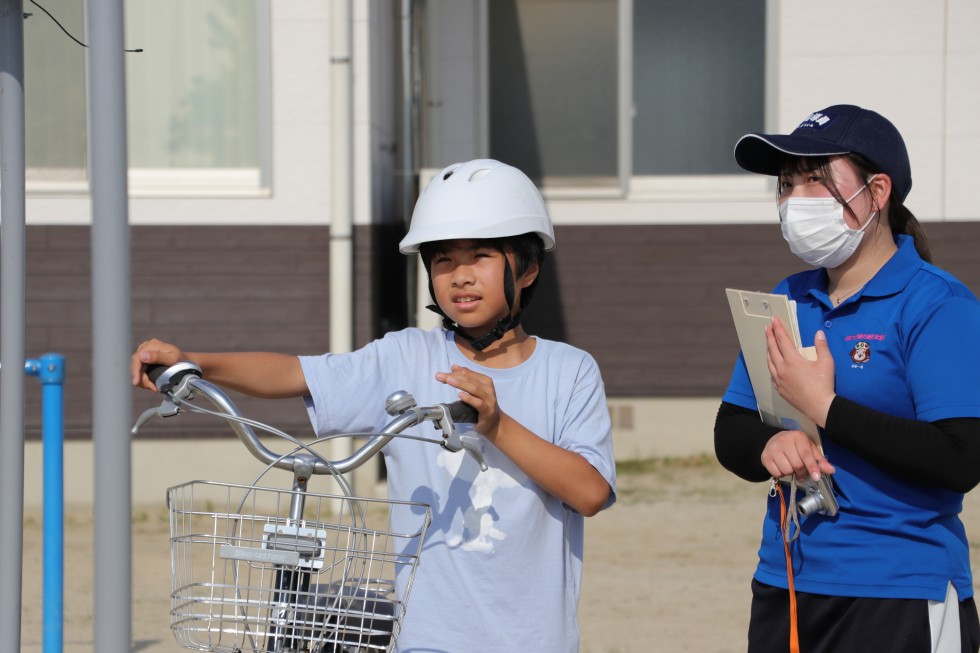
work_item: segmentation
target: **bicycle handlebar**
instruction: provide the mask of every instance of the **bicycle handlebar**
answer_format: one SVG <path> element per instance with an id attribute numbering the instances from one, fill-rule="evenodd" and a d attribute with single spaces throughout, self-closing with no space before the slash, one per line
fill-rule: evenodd
<path id="1" fill-rule="evenodd" d="M 293 472 L 298 466 L 312 465 L 311 474 L 347 473 L 358 467 L 383 448 L 392 439 L 407 428 L 429 421 L 443 432 L 442 446 L 451 451 L 466 450 L 477 462 L 483 472 L 487 467 L 481 451 L 472 437 L 458 434 L 455 423 L 476 423 L 478 416 L 477 410 L 460 401 L 419 408 L 410 393 L 399 391 L 389 396 L 386 402 L 386 411 L 394 418 L 379 432 L 370 436 L 365 444 L 347 458 L 327 463 L 321 460 L 293 454 L 279 455 L 265 447 L 235 405 L 220 387 L 204 379 L 201 368 L 192 362 L 183 361 L 171 366 L 149 365 L 146 374 L 157 385 L 158 391 L 166 397 L 160 407 L 148 409 L 138 418 L 130 432 L 134 435 L 153 417 L 169 417 L 180 413 L 180 404 L 191 400 L 196 393 L 202 395 L 218 408 L 247 449 L 262 463 Z"/>

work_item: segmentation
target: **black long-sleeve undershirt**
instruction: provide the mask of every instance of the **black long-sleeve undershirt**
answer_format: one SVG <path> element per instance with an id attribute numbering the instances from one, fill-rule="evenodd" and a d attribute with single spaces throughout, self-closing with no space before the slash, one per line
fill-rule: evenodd
<path id="1" fill-rule="evenodd" d="M 761 455 L 767 443 L 780 429 L 766 425 L 761 420 L 758 412 L 727 402 L 722 402 L 719 408 L 714 429 L 714 443 L 716 456 L 723 467 L 745 480 L 759 483 L 772 477 L 761 462 Z"/>
<path id="2" fill-rule="evenodd" d="M 823 435 L 844 446 L 889 473 L 908 481 L 965 493 L 980 483 L 980 418 L 956 418 L 928 422 L 892 416 L 838 396 L 832 401 Z M 762 424 L 757 412 L 722 401 L 715 423 L 715 451 L 720 463 L 728 470 L 749 481 L 765 481 L 771 477 L 760 461 L 766 444 L 780 429 Z"/>

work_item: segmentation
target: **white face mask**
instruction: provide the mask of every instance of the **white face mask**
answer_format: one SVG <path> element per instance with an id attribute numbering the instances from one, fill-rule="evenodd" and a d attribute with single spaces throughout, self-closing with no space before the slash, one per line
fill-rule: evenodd
<path id="1" fill-rule="evenodd" d="M 859 245 L 866 229 L 872 222 L 876 212 L 872 212 L 863 226 L 857 229 L 850 229 L 844 219 L 844 207 L 836 198 L 830 197 L 814 198 L 789 198 L 778 206 L 783 236 L 793 253 L 807 263 L 816 267 L 835 268 L 847 260 Z M 873 177 L 845 202 L 849 203 L 864 190 L 874 177 Z"/>

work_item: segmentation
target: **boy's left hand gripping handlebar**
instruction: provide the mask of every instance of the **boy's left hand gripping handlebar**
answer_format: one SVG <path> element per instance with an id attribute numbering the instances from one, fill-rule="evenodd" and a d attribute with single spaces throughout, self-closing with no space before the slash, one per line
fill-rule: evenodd
<path id="1" fill-rule="evenodd" d="M 147 366 L 146 373 L 149 379 L 155 383 L 158 391 L 165 394 L 180 384 L 180 383 L 188 374 L 192 374 L 198 377 L 203 377 L 202 369 L 196 364 L 189 361 L 181 361 L 171 366 L 167 366 L 159 364 L 151 364 Z"/>

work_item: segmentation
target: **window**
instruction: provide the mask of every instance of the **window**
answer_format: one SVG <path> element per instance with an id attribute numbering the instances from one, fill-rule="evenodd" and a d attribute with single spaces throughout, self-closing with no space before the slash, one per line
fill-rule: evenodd
<path id="1" fill-rule="evenodd" d="M 761 130 L 765 123 L 765 88 L 766 0 L 686 0 L 494 0 L 488 3 L 488 71 L 490 95 L 489 126 L 490 155 L 522 168 L 544 188 L 620 186 L 628 178 L 635 187 L 639 177 L 729 175 L 741 173 L 731 158 L 735 140 L 745 132 Z"/>
<path id="2" fill-rule="evenodd" d="M 25 12 L 33 14 L 24 22 L 25 129 L 26 149 L 25 153 L 28 181 L 84 182 L 87 154 L 86 121 L 85 58 L 82 48 L 62 32 L 52 20 L 38 10 L 30 11 L 30 5 L 25 2 Z M 77 38 L 84 38 L 84 4 L 67 0 L 42 0 L 42 4 Z"/>
<path id="3" fill-rule="evenodd" d="M 545 186 L 579 182 L 585 176 L 594 185 L 618 185 L 617 102 L 617 0 L 494 0 L 488 3 L 490 126 L 490 156 L 519 167 L 533 179 Z"/>
<path id="4" fill-rule="evenodd" d="M 132 191 L 159 192 L 253 190 L 262 185 L 268 127 L 267 59 L 268 3 L 263 0 L 244 2 L 238 0 L 125 0 L 126 48 L 143 48 L 143 52 L 126 54 L 128 141 Z M 25 84 L 28 185 L 32 191 L 85 190 L 87 149 L 84 52 L 50 18 L 38 11 L 25 23 Z M 84 41 L 84 5 L 72 0 L 45 0 L 44 5 L 73 35 Z"/>
<path id="5" fill-rule="evenodd" d="M 765 29 L 765 0 L 685 0 L 641 0 L 634 3 L 633 30 L 633 92 L 634 96 L 633 145 L 633 175 L 691 175 L 740 173 L 732 155 L 735 142 L 744 133 L 762 130 L 764 125 Z"/>

